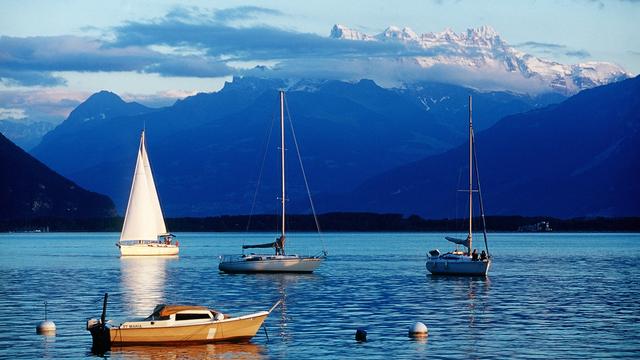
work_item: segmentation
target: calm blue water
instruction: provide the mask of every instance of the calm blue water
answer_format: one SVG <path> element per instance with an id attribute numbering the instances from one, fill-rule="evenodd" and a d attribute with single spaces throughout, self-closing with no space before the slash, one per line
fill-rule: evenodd
<path id="1" fill-rule="evenodd" d="M 640 354 L 640 234 L 492 234 L 490 244 L 495 263 L 487 279 L 432 277 L 425 270 L 425 252 L 433 248 L 450 249 L 441 234 L 326 234 L 322 236 L 330 256 L 314 275 L 224 275 L 217 271 L 217 255 L 238 253 L 244 237 L 256 242 L 272 240 L 273 234 L 246 234 L 188 233 L 178 235 L 182 247 L 179 259 L 120 259 L 115 244 L 119 234 L 50 234 L 0 234 L 0 359 L 38 358 L 69 359 L 90 357 L 91 337 L 84 329 L 86 319 L 100 315 L 102 293 L 109 292 L 108 318 L 117 319 L 148 315 L 157 303 L 189 303 L 206 305 L 234 315 L 268 309 L 277 299 L 284 298 L 284 306 L 275 310 L 266 321 L 270 342 L 262 331 L 248 344 L 212 345 L 175 348 L 136 347 L 113 350 L 105 356 L 116 359 L 255 358 L 484 358 L 638 358 Z M 322 248 L 317 235 L 291 234 L 289 252 L 314 253 Z M 49 317 L 59 328 L 55 337 L 36 336 L 35 325 L 43 319 L 43 301 L 49 302 Z M 428 325 L 430 334 L 426 341 L 413 341 L 406 336 L 408 327 L 417 320 Z M 356 343 L 353 336 L 357 327 L 367 328 L 369 343 Z"/>

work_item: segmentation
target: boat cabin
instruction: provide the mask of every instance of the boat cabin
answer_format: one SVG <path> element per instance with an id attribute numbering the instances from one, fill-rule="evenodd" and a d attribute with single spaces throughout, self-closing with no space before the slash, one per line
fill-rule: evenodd
<path id="1" fill-rule="evenodd" d="M 154 321 L 171 320 L 175 321 L 196 320 L 213 320 L 218 321 L 230 317 L 222 313 L 215 311 L 203 306 L 179 305 L 163 305 L 157 305 L 152 314 L 143 320 L 146 321 Z"/>

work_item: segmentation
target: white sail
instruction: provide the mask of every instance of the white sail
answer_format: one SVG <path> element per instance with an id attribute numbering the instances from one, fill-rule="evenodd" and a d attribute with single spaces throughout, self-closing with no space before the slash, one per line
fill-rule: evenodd
<path id="1" fill-rule="evenodd" d="M 146 182 L 151 203 L 152 210 L 153 216 L 155 220 L 156 230 L 156 235 L 162 235 L 167 233 L 166 227 L 163 216 L 159 201 L 159 199 L 156 188 L 152 173 L 151 167 L 146 149 L 146 142 L 144 138 L 144 131 L 142 137 L 142 144 L 141 148 L 142 152 L 142 156 L 146 178 Z"/>
<path id="2" fill-rule="evenodd" d="M 144 133 L 143 133 L 138 153 L 136 165 L 123 227 L 120 240 L 157 240 L 158 232 L 156 222 L 156 215 L 148 181 L 148 177 L 146 173 L 145 159 L 146 151 L 144 148 Z M 154 187 L 153 196 L 157 199 Z M 164 227 L 164 221 L 162 226 Z"/>

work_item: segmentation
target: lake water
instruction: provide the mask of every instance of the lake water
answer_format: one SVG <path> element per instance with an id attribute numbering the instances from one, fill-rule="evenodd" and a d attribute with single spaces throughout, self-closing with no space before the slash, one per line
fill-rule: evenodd
<path id="1" fill-rule="evenodd" d="M 447 251 L 450 247 L 440 234 L 377 233 L 373 234 L 324 234 L 322 238 L 330 256 L 314 275 L 226 275 L 217 271 L 217 255 L 238 253 L 244 238 L 249 242 L 271 241 L 275 234 L 178 233 L 181 249 L 179 259 L 121 259 L 115 246 L 119 233 L 51 233 L 47 234 L 0 234 L 0 359 L 71 359 L 91 357 L 91 338 L 84 325 L 87 318 L 100 316 L 102 294 L 110 292 L 107 318 L 118 319 L 148 315 L 157 303 L 188 303 L 206 305 L 234 315 L 265 310 L 281 297 L 285 302 L 265 321 L 269 341 L 262 330 L 249 344 L 225 344 L 178 347 L 143 347 L 115 348 L 105 356 L 116 359 L 259 358 L 290 359 L 329 358 L 495 358 L 640 358 L 640 234 L 491 234 L 490 247 L 495 261 L 487 279 L 430 276 L 425 270 L 426 251 L 436 247 Z M 289 253 L 309 254 L 322 250 L 316 234 L 289 234 Z M 43 301 L 49 304 L 48 318 L 57 324 L 56 337 L 36 336 L 35 325 L 44 318 Z M 420 320 L 429 327 L 429 338 L 420 342 L 407 337 L 408 327 Z M 356 344 L 353 337 L 358 326 L 367 329 L 369 342 Z"/>

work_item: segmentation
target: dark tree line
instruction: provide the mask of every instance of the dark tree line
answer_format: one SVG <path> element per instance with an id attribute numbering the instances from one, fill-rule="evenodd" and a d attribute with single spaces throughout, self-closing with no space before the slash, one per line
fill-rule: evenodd
<path id="1" fill-rule="evenodd" d="M 322 231 L 339 232 L 386 232 L 466 231 L 468 219 L 424 219 L 416 215 L 407 216 L 399 214 L 355 213 L 334 212 L 319 215 L 318 219 Z M 519 227 L 547 221 L 555 232 L 640 232 L 640 217 L 608 218 L 604 217 L 561 219 L 545 217 L 498 216 L 488 216 L 486 219 L 488 232 L 517 232 Z M 191 217 L 171 218 L 166 219 L 168 229 L 174 232 L 210 232 L 276 231 L 279 225 L 279 215 L 229 215 L 227 216 L 203 217 L 195 218 Z M 0 232 L 45 231 L 59 232 L 68 231 L 110 231 L 117 232 L 122 229 L 123 217 L 85 219 L 45 218 L 0 220 Z M 288 231 L 316 231 L 316 226 L 312 215 L 288 215 L 287 220 Z M 481 219 L 474 218 L 474 228 L 480 230 Z"/>

